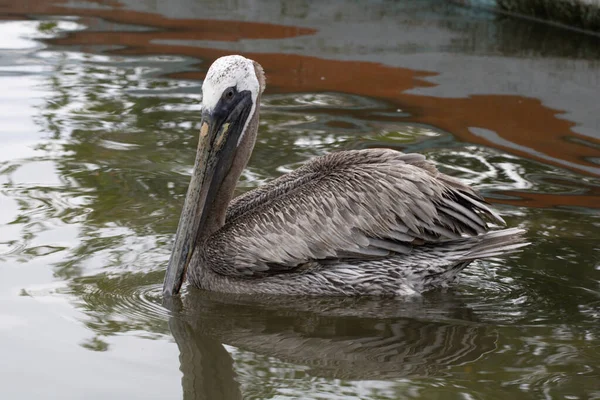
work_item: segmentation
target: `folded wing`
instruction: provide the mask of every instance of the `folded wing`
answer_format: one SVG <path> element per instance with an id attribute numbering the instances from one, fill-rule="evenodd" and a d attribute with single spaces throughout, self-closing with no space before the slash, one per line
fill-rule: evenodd
<path id="1" fill-rule="evenodd" d="M 212 267 L 219 273 L 232 276 L 249 277 L 297 271 L 321 265 L 317 261 L 329 259 L 361 259 L 387 257 L 393 254 L 409 254 L 415 246 L 484 233 L 488 228 L 486 221 L 504 222 L 473 189 L 440 172 L 420 154 L 407 154 L 387 149 L 370 149 L 334 153 L 314 159 L 297 170 L 235 199 L 228 209 L 225 226 L 213 235 L 205 251 L 211 252 L 211 259 L 218 260 Z"/>

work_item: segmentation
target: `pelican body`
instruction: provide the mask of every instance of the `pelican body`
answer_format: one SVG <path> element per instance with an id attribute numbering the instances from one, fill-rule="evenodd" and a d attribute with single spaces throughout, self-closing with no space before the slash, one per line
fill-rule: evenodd
<path id="1" fill-rule="evenodd" d="M 165 278 L 163 292 L 165 296 L 177 295 L 185 278 L 195 287 L 218 292 L 302 295 L 375 295 L 394 296 L 415 294 L 449 283 L 473 260 L 510 253 L 524 246 L 521 229 L 490 230 L 488 221 L 504 223 L 475 190 L 453 178 L 438 172 L 434 165 L 419 154 L 406 154 L 388 149 L 374 149 L 341 151 L 312 159 L 298 169 L 231 200 L 236 184 L 251 155 L 257 135 L 261 94 L 266 87 L 262 66 L 251 60 L 238 55 L 219 58 L 210 67 L 202 87 L 202 120 L 196 159 Z"/>

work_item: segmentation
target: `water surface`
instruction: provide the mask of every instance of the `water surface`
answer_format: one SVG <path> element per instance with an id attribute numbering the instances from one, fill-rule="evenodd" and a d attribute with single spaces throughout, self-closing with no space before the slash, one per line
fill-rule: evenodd
<path id="1" fill-rule="evenodd" d="M 391 399 L 402 398 L 600 398 L 600 120 L 597 101 L 600 90 L 600 42 L 598 38 L 438 1 L 367 2 L 203 2 L 181 0 L 170 2 L 105 1 L 61 2 L 5 2 L 0 8 L 0 97 L 1 108 L 0 179 L 0 393 L 3 398 L 329 398 Z M 268 75 L 257 147 L 237 189 L 241 193 L 297 167 L 311 157 L 336 150 L 382 146 L 424 153 L 447 173 L 462 178 L 482 191 L 511 225 L 526 228 L 532 246 L 512 257 L 473 263 L 457 286 L 412 300 L 340 299 L 288 299 L 218 295 L 187 288 L 183 300 L 164 306 L 160 295 L 163 275 L 191 171 L 200 120 L 201 80 L 213 59 L 238 51 L 261 62 Z"/>

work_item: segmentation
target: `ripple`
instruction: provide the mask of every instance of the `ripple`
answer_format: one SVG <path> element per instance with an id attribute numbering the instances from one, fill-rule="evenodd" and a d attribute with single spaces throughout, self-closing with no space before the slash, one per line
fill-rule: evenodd
<path id="1" fill-rule="evenodd" d="M 70 293 L 75 296 L 82 307 L 89 310 L 85 324 L 98 333 L 109 335 L 117 333 L 134 332 L 137 336 L 152 337 L 153 333 L 166 332 L 166 322 L 169 316 L 169 311 L 162 306 L 162 272 L 156 273 L 132 273 L 113 276 L 106 274 L 102 274 L 74 280 L 69 289 Z"/>
<path id="2" fill-rule="evenodd" d="M 362 111 L 370 109 L 378 109 L 384 107 L 385 103 L 369 98 L 342 93 L 337 93 L 332 92 L 328 93 L 293 93 L 272 95 L 266 96 L 262 100 L 262 105 L 266 109 L 274 108 L 279 109 L 293 109 L 302 110 L 318 108 L 352 109 L 358 109 Z"/>

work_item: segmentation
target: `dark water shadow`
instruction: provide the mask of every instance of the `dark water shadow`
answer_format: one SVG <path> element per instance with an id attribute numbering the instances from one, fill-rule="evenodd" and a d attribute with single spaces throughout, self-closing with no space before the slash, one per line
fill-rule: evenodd
<path id="1" fill-rule="evenodd" d="M 494 328 L 477 322 L 476 316 L 449 293 L 438 293 L 411 301 L 387 299 L 251 297 L 190 290 L 184 299 L 172 299 L 165 306 L 170 309 L 169 327 L 179 348 L 184 399 L 234 399 L 243 397 L 237 378 L 233 360 L 223 345 L 233 346 L 240 351 L 276 359 L 288 363 L 308 367 L 306 374 L 319 377 L 354 380 L 385 380 L 403 378 L 442 376 L 448 367 L 468 364 L 496 349 L 497 333 Z"/>

